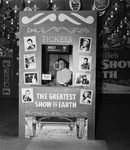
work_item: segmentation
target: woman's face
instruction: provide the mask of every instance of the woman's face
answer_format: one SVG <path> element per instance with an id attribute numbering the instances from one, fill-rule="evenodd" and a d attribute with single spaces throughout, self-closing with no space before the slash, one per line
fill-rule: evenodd
<path id="1" fill-rule="evenodd" d="M 29 96 L 30 95 L 30 91 L 27 90 L 25 93 L 26 96 Z"/>
<path id="2" fill-rule="evenodd" d="M 84 95 L 86 98 L 88 96 L 88 92 L 85 92 Z"/>
<path id="3" fill-rule="evenodd" d="M 83 43 L 83 45 L 84 47 L 88 45 L 89 41 L 85 40 Z"/>
<path id="4" fill-rule="evenodd" d="M 65 64 L 63 60 L 60 60 L 59 62 L 60 70 L 61 70 L 65 68 Z"/>

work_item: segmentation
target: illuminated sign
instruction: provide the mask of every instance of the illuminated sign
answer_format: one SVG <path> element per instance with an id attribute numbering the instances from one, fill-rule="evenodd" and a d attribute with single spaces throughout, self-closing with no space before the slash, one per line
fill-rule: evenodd
<path id="1" fill-rule="evenodd" d="M 69 46 L 67 45 L 46 45 L 46 51 L 49 52 L 58 52 L 65 53 L 69 53 Z"/>

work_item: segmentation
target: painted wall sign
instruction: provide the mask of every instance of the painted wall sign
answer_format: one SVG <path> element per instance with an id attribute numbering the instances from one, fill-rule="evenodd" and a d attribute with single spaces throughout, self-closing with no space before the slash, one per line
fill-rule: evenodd
<path id="1" fill-rule="evenodd" d="M 42 36 L 43 40 L 43 44 L 44 42 L 51 43 L 71 43 L 72 42 L 72 38 L 70 35 L 69 37 L 65 36 Z"/>
<path id="2" fill-rule="evenodd" d="M 97 77 L 98 81 L 97 84 L 99 87 L 103 86 L 101 87 L 103 88 L 96 88 L 99 89 L 99 92 L 106 93 L 117 93 L 115 94 L 122 93 L 130 93 L 130 75 L 129 71 L 130 67 L 130 62 L 129 58 L 130 54 L 129 50 L 129 46 L 124 46 L 122 47 L 117 47 L 102 49 L 101 48 L 98 52 L 97 71 Z"/>
<path id="3" fill-rule="evenodd" d="M 35 107 L 51 107 L 66 108 L 76 108 L 76 102 L 73 101 L 76 101 L 76 94 L 68 94 L 52 93 L 48 93 L 50 94 L 44 93 L 36 93 L 36 98 L 37 98 L 35 103 Z M 36 101 L 39 100 L 41 101 Z"/>

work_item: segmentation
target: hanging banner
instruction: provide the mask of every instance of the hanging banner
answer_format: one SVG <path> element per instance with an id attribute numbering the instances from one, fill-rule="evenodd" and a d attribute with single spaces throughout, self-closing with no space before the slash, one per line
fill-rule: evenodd
<path id="1" fill-rule="evenodd" d="M 111 48 L 103 49 L 98 49 L 97 64 L 97 89 L 99 93 L 112 93 L 116 94 L 130 93 L 130 58 L 129 60 L 130 52 L 130 45 L 128 45 L 128 46 Z"/>

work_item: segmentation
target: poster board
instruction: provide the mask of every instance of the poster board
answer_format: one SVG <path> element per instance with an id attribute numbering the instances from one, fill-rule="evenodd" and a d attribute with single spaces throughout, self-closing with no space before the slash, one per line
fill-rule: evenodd
<path id="1" fill-rule="evenodd" d="M 130 75 L 129 71 L 130 67 L 130 63 L 129 59 L 130 53 L 129 51 L 130 45 L 120 46 L 103 48 L 99 49 L 98 48 L 97 65 L 97 91 L 98 93 L 107 94 L 129 94 L 130 92 Z"/>
<path id="2" fill-rule="evenodd" d="M 20 63 L 19 86 L 19 137 L 25 137 L 25 128 L 26 120 L 31 120 L 30 117 L 45 116 L 59 117 L 60 116 L 75 118 L 88 118 L 88 139 L 94 139 L 95 129 L 95 80 L 96 58 L 96 11 L 83 11 L 79 12 L 65 11 L 66 12 L 60 11 L 55 12 L 45 11 L 38 11 L 36 12 L 20 12 Z M 42 82 L 43 79 L 51 79 L 51 74 L 49 73 L 43 74 L 42 69 L 43 64 L 49 60 L 45 57 L 42 57 L 43 50 L 45 46 L 56 47 L 57 52 L 59 44 L 60 49 L 64 47 L 67 53 L 67 46 L 70 45 L 72 49 L 71 54 L 65 58 L 70 59 L 70 68 L 73 73 L 72 85 L 67 87 L 55 86 L 51 86 L 43 85 Z M 89 93 L 90 99 L 83 103 L 82 99 L 85 92 Z M 82 49 L 83 41 L 88 42 L 88 46 L 86 49 Z M 24 94 L 26 93 L 30 95 L 30 99 L 24 99 Z M 85 82 L 79 82 L 79 79 L 85 77 Z M 31 59 L 31 67 L 26 62 Z M 33 43 L 31 48 L 28 46 L 28 42 Z M 54 53 L 50 59 L 50 65 L 53 59 Z M 83 64 L 84 61 L 88 61 L 87 66 Z M 51 51 L 50 47 L 47 51 Z M 35 79 L 32 78 L 35 77 Z"/>

